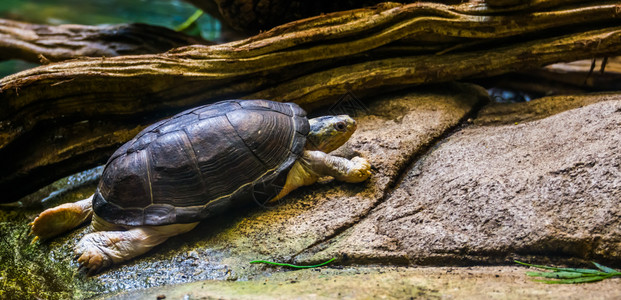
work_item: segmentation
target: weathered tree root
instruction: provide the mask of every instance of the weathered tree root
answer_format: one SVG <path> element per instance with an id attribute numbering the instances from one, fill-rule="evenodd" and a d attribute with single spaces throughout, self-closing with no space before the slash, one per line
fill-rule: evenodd
<path id="1" fill-rule="evenodd" d="M 527 14 L 516 13 L 485 15 L 481 8 L 425 3 L 405 5 L 390 3 L 371 8 L 331 14 L 290 23 L 248 39 L 223 45 L 183 47 L 163 54 L 76 60 L 43 66 L 0 79 L 0 165 L 0 190 L 4 192 L 2 202 L 11 201 L 57 178 L 104 161 L 111 151 L 148 123 L 186 108 L 231 97 L 262 98 L 296 102 L 310 108 L 336 100 L 349 90 L 362 94 L 411 85 L 501 74 L 505 72 L 535 68 L 552 63 L 614 54 L 621 51 L 621 39 L 620 6 L 590 2 L 590 4 L 533 12 L 533 5 Z M 109 134 L 103 139 L 83 128 L 85 122 Z M 30 153 L 20 149 L 25 145 L 29 145 Z M 540 1 L 544 6 L 552 1 Z M 69 133 L 58 135 L 58 131 Z"/>
<path id="2" fill-rule="evenodd" d="M 50 62 L 54 62 L 82 57 L 108 57 L 132 54 L 152 54 L 164 52 L 177 47 L 195 44 L 214 44 L 204 40 L 173 31 L 163 27 L 141 24 L 103 25 L 96 26 L 74 25 L 51 25 L 33 24 L 8 20 L 0 18 L 0 60 L 17 59 L 46 64 Z"/>

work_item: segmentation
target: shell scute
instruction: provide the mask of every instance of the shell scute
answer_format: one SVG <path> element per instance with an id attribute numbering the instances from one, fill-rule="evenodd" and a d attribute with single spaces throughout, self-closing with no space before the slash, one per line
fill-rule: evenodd
<path id="1" fill-rule="evenodd" d="M 152 200 L 150 203 L 190 206 L 204 204 L 204 200 L 200 196 L 204 194 L 205 188 L 202 180 L 202 176 L 198 168 L 195 155 L 191 143 L 183 130 L 178 130 L 161 136 L 148 146 L 150 178 L 152 193 Z M 145 202 L 144 206 L 149 205 Z"/>
<path id="2" fill-rule="evenodd" d="M 294 127 L 291 118 L 280 113 L 269 111 L 253 111 L 249 112 L 239 110 L 227 113 L 227 118 L 235 130 L 237 134 L 245 144 L 268 169 L 271 169 L 278 166 L 283 157 L 287 156 L 293 140 Z"/>
<path id="3" fill-rule="evenodd" d="M 227 116 L 217 116 L 215 117 L 203 120 L 185 128 L 194 150 L 196 154 L 198 166 L 205 182 L 208 193 L 211 197 L 216 198 L 231 194 L 231 186 L 240 186 L 259 178 L 265 171 L 264 165 L 256 157 L 240 140 L 235 130 L 228 121 Z"/>
<path id="4" fill-rule="evenodd" d="M 102 175 L 99 186 L 99 191 L 103 197 L 113 199 L 122 197 L 126 200 L 123 203 L 125 207 L 143 207 L 149 203 L 145 202 L 150 199 L 149 180 L 147 165 L 144 163 L 146 152 L 141 151 L 126 154 L 122 159 L 116 159 L 108 163 Z"/>
<path id="5" fill-rule="evenodd" d="M 167 204 L 154 204 L 148 206 L 144 208 L 144 224 L 168 224 L 176 222 L 175 206 Z"/>
<path id="6" fill-rule="evenodd" d="M 139 151 L 144 149 L 158 137 L 158 134 L 157 134 L 153 132 L 147 132 L 138 139 L 135 140 L 130 146 L 127 150 L 127 153 Z"/>
<path id="7" fill-rule="evenodd" d="M 156 128 L 158 135 L 170 133 L 174 131 L 178 131 L 185 124 L 190 124 L 198 120 L 198 116 L 189 112 L 188 113 L 180 114 L 175 116 L 171 118 L 169 122 L 165 123 L 160 126 Z"/>
<path id="8" fill-rule="evenodd" d="M 214 116 L 226 114 L 227 112 L 238 109 L 241 107 L 236 101 L 225 101 L 227 102 L 222 102 L 202 107 L 200 107 L 193 111 L 193 113 L 199 116 L 199 119 L 204 119 L 214 117 Z"/>

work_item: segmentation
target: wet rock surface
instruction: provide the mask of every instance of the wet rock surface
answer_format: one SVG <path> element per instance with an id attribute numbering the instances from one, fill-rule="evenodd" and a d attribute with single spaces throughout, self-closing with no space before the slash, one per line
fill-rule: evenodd
<path id="1" fill-rule="evenodd" d="M 447 285 L 473 291 L 474 298 L 531 289 L 525 277 L 515 284 L 517 267 L 496 267 L 472 269 L 450 267 L 474 264 L 509 264 L 515 258 L 541 263 L 582 263 L 593 259 L 613 267 L 621 265 L 621 164 L 621 97 L 614 95 L 546 98 L 523 104 L 485 106 L 476 116 L 472 113 L 487 101 L 487 92 L 473 85 L 455 83 L 388 95 L 349 109 L 358 122 L 358 130 L 336 154 L 345 157 L 364 156 L 373 164 L 373 174 L 368 182 L 348 185 L 325 177 L 318 183 L 295 191 L 280 202 L 236 212 L 202 222 L 193 231 L 173 238 L 144 255 L 92 277 L 84 277 L 72 260 L 72 246 L 91 229 L 87 226 L 44 243 L 29 244 L 28 224 L 40 210 L 0 210 L 2 262 L 0 276 L 5 282 L 4 296 L 11 292 L 26 298 L 81 298 L 122 293 L 119 297 L 164 295 L 180 298 L 190 292 L 209 291 L 191 297 L 251 298 L 275 296 L 285 285 L 282 298 L 292 295 L 322 298 L 380 296 L 422 296 L 428 298 L 452 296 Z M 303 264 L 314 264 L 336 257 L 333 267 L 292 272 L 247 262 L 257 259 Z M 89 196 L 94 189 L 93 185 L 69 191 L 62 201 L 72 201 Z M 379 289 L 358 291 L 345 288 L 350 283 L 363 286 L 370 281 L 379 284 Z M 554 295 L 543 287 L 516 294 L 533 297 Z M 481 288 L 495 285 L 496 276 L 508 272 L 513 280 L 499 281 L 497 290 Z M 580 290 L 590 293 L 609 288 L 607 282 Z M 443 268 L 413 268 L 414 265 L 448 266 Z M 186 284 L 152 290 L 141 290 L 171 284 Z M 428 281 L 439 276 L 447 281 Z M 369 263 L 384 267 L 363 267 Z M 320 116 L 334 111 L 315 112 Z"/>

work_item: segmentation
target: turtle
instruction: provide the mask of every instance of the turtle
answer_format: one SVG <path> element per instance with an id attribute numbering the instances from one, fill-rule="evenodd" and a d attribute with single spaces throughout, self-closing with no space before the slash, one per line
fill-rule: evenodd
<path id="1" fill-rule="evenodd" d="M 74 250 L 79 266 L 89 275 L 95 274 L 106 268 L 143 254 L 170 237 L 190 231 L 202 220 L 256 202 L 262 205 L 280 199 L 298 187 L 313 184 L 322 176 L 331 176 L 340 181 L 355 183 L 365 181 L 371 174 L 371 165 L 365 158 L 358 156 L 349 159 L 328 154 L 348 141 L 357 126 L 356 121 L 347 115 L 330 115 L 307 119 L 305 110 L 293 103 L 258 100 L 226 100 L 193 108 L 150 125 L 113 153 L 106 164 L 94 194 L 86 199 L 53 207 L 41 212 L 30 225 L 36 239 L 48 239 L 91 220 L 92 230 L 75 245 Z"/>

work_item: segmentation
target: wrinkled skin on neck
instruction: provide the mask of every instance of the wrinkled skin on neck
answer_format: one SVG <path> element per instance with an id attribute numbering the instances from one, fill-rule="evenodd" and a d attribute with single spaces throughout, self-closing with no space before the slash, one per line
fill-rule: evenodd
<path id="1" fill-rule="evenodd" d="M 306 150 L 316 150 L 328 153 L 338 148 L 346 142 L 357 128 L 356 121 L 347 115 L 337 115 L 335 116 L 325 116 L 314 118 L 309 120 L 310 127 L 310 131 L 307 137 Z"/>

